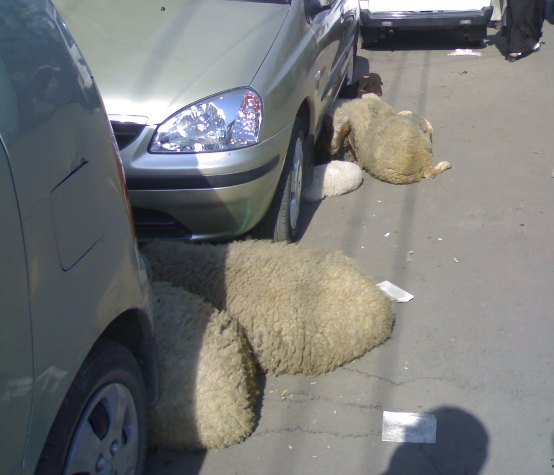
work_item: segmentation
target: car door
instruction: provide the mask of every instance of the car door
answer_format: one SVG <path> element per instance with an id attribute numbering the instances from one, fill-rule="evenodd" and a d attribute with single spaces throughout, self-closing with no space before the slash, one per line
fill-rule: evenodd
<path id="1" fill-rule="evenodd" d="M 2 230 L 0 242 L 0 316 L 0 458 L 4 473 L 20 473 L 27 435 L 33 392 L 32 344 L 25 255 L 18 206 L 6 153 L 0 139 L 0 216 L 0 226 Z M 7 91 L 6 85 L 0 71 L 0 91 Z M 6 114 L 5 102 L 0 96 L 0 112 Z"/>
<path id="2" fill-rule="evenodd" d="M 318 88 L 321 102 L 322 110 L 325 110 L 336 95 L 342 82 L 344 69 L 344 45 L 345 35 L 343 22 L 344 8 L 344 0 L 333 0 L 330 5 L 330 8 L 319 12 L 313 18 L 310 27 L 314 35 L 317 46 L 318 53 L 316 61 L 318 78 L 323 87 Z"/>
<path id="3" fill-rule="evenodd" d="M 341 0 L 341 13 L 343 25 L 344 47 L 348 49 L 353 41 L 357 41 L 357 35 L 359 20 L 359 0 Z"/>

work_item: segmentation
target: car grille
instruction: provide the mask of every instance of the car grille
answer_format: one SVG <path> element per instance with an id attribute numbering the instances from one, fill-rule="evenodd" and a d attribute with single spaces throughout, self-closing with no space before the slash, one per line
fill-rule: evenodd
<path id="1" fill-rule="evenodd" d="M 163 238 L 174 238 L 188 240 L 191 238 L 191 232 L 184 226 L 178 222 L 168 214 L 154 210 L 139 208 L 133 208 L 132 212 L 138 240 L 145 240 Z"/>
<path id="2" fill-rule="evenodd" d="M 111 123 L 116 139 L 119 149 L 122 150 L 137 138 L 141 133 L 145 126 L 142 124 L 138 124 L 130 122 L 125 122 L 111 121 Z"/>

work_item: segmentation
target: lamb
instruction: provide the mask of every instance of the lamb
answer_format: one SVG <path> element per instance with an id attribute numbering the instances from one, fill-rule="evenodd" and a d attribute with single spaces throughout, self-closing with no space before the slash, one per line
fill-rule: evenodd
<path id="1" fill-rule="evenodd" d="M 374 94 L 366 94 L 359 99 L 340 101 L 330 112 L 330 116 L 326 118 L 327 127 L 331 127 L 331 132 L 326 133 L 331 136 L 329 147 L 331 156 L 336 156 L 342 151 L 348 160 L 349 148 L 355 160 L 371 175 L 383 181 L 396 184 L 406 184 L 420 181 L 424 178 L 432 178 L 451 167 L 450 163 L 445 161 L 439 163 L 435 166 L 432 159 L 432 126 L 425 118 L 408 110 L 396 114 L 393 109 Z"/>
<path id="2" fill-rule="evenodd" d="M 362 170 L 357 164 L 345 161 L 335 160 L 328 163 L 315 166 L 313 170 L 313 175 L 311 185 L 303 192 L 303 198 L 309 202 L 322 201 L 325 197 L 341 195 L 353 191 L 361 186 L 363 179 Z"/>
<path id="3" fill-rule="evenodd" d="M 241 441 L 252 432 L 255 422 L 253 406 L 257 394 L 254 360 L 241 328 L 236 321 L 223 311 L 218 311 L 200 297 L 166 283 L 154 282 L 153 289 L 155 300 L 155 333 L 157 343 L 161 386 L 159 402 L 150 411 L 149 443 L 155 447 L 178 450 L 202 448 L 219 449 Z"/>
<path id="4" fill-rule="evenodd" d="M 341 253 L 309 249 L 296 245 L 266 241 L 247 240 L 223 245 L 198 244 L 170 241 L 153 242 L 142 250 L 151 263 L 154 279 L 167 281 L 202 296 L 220 310 L 226 310 L 244 329 L 258 363 L 264 372 L 315 375 L 332 370 L 361 356 L 387 339 L 391 335 L 393 321 L 391 303 L 371 279 L 362 272 L 353 260 Z"/>

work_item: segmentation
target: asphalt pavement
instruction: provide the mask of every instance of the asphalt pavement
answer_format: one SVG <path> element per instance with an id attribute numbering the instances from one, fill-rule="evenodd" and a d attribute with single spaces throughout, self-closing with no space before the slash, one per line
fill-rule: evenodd
<path id="1" fill-rule="evenodd" d="M 301 242 L 303 246 L 343 250 L 377 281 L 388 280 L 415 296 L 409 303 L 394 303 L 395 324 L 391 340 L 352 363 L 320 377 L 286 376 L 262 378 L 259 422 L 252 436 L 241 444 L 219 451 L 188 453 L 157 452 L 149 454 L 147 475 L 201 474 L 206 475 L 328 475 L 459 475 L 554 475 L 554 313 L 553 309 L 554 257 L 553 247 L 554 159 L 554 26 L 546 23 L 541 51 L 513 64 L 503 58 L 504 38 L 493 29 L 482 47 L 452 53 L 469 47 L 449 35 L 407 35 L 387 40 L 371 50 L 359 49 L 358 74 L 377 71 L 383 79 L 383 99 L 397 110 L 413 110 L 432 122 L 434 160 L 448 160 L 454 167 L 432 180 L 410 185 L 388 185 L 365 174 L 363 186 L 349 195 L 330 198 L 309 207 Z"/>

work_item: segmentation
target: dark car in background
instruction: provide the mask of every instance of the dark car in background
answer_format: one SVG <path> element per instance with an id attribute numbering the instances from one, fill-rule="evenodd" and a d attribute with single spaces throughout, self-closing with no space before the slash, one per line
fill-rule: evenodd
<path id="1" fill-rule="evenodd" d="M 362 41 L 365 47 L 375 43 L 380 39 L 401 30 L 425 31 L 432 30 L 455 30 L 463 33 L 465 39 L 471 43 L 480 43 L 487 35 L 487 27 L 493 12 L 492 0 L 360 0 L 361 29 Z"/>

